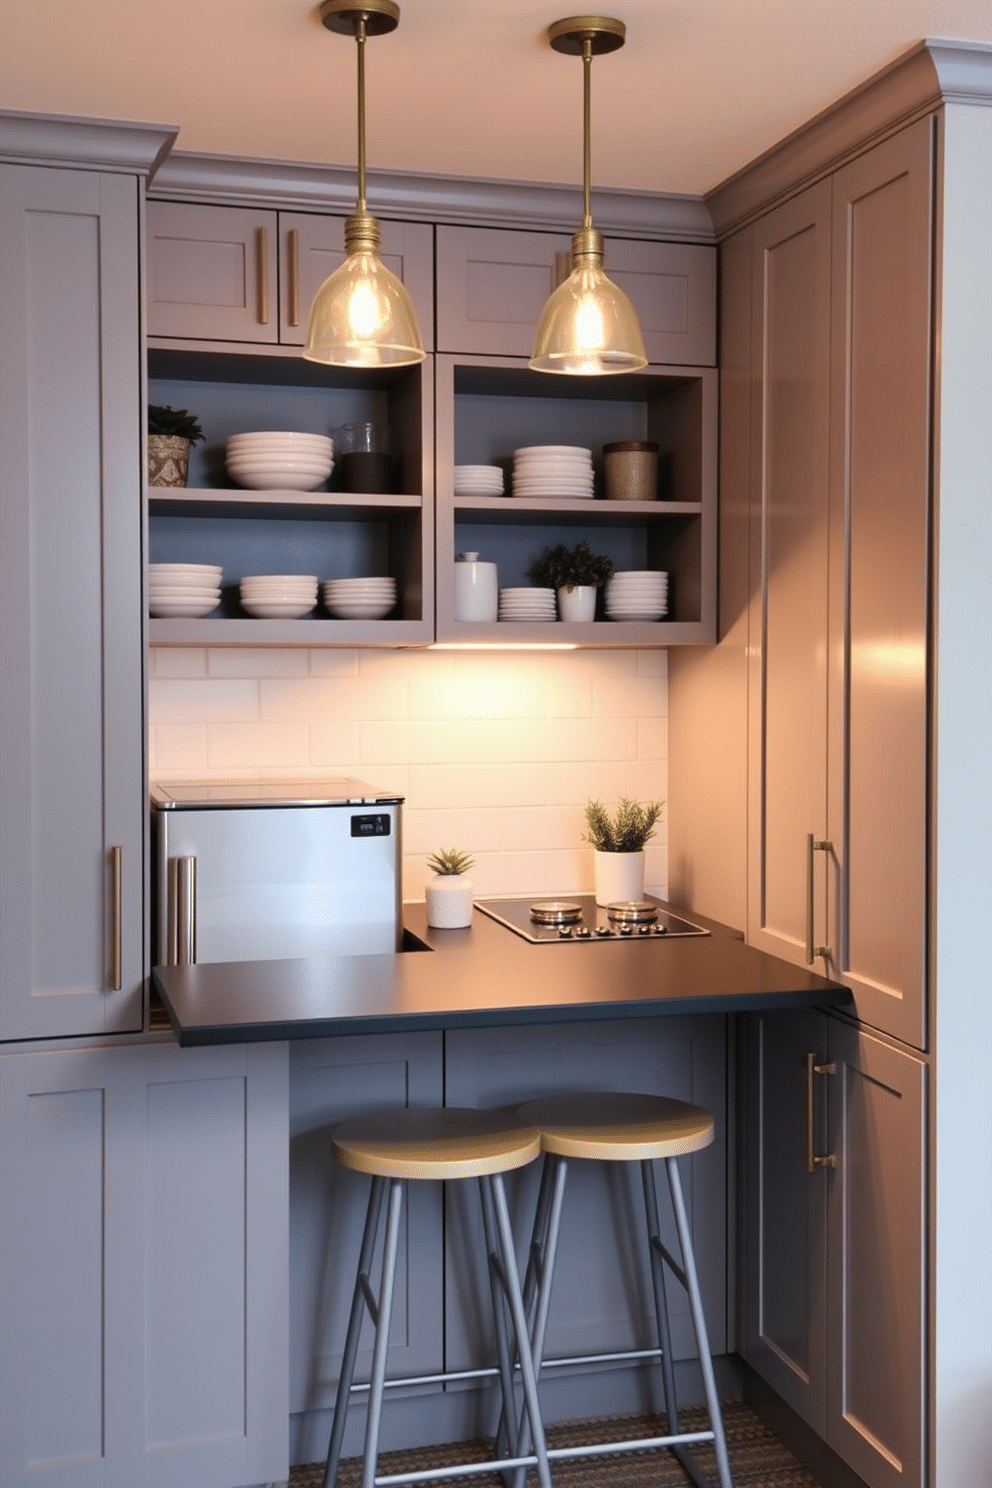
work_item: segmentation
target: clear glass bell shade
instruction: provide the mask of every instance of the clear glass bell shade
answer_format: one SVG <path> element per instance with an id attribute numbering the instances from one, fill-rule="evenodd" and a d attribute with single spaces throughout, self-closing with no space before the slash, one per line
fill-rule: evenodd
<path id="1" fill-rule="evenodd" d="M 411 364 L 424 360 L 425 354 L 411 297 L 402 282 L 386 268 L 375 252 L 365 249 L 349 253 L 342 265 L 324 281 L 313 300 L 304 357 L 315 362 L 365 368 Z"/>
<path id="2" fill-rule="evenodd" d="M 647 365 L 647 357 L 637 316 L 628 298 L 607 276 L 600 265 L 587 261 L 576 264 L 569 277 L 549 296 L 537 328 L 530 368 L 540 371 L 573 375 L 600 375 L 632 371 Z"/>

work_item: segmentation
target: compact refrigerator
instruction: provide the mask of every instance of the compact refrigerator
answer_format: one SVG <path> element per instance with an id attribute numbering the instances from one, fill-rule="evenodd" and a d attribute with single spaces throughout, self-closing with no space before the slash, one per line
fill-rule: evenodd
<path id="1" fill-rule="evenodd" d="M 401 797 L 358 780 L 344 779 L 265 783 L 225 781 L 158 783 L 151 787 L 156 944 L 153 953 L 156 964 L 278 959 L 395 952 L 401 947 Z"/>

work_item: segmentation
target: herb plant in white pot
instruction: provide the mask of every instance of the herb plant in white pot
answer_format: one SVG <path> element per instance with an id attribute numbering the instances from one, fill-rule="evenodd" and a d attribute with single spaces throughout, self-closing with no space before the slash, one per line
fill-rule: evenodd
<path id="1" fill-rule="evenodd" d="M 585 838 L 594 847 L 595 901 L 602 906 L 618 902 L 636 902 L 643 899 L 645 874 L 645 845 L 652 836 L 663 809 L 663 802 L 650 802 L 643 805 L 622 796 L 613 815 L 599 800 L 590 799 L 585 806 L 586 831 Z"/>
<path id="2" fill-rule="evenodd" d="M 454 848 L 438 850 L 428 858 L 427 865 L 435 875 L 425 886 L 426 912 L 428 927 L 442 929 L 468 927 L 471 923 L 473 904 L 473 884 L 467 873 L 475 861 L 470 856 Z"/>
<path id="3" fill-rule="evenodd" d="M 531 566 L 529 574 L 536 586 L 555 589 L 557 597 L 559 619 L 563 621 L 589 622 L 595 619 L 597 590 L 604 585 L 614 572 L 613 562 L 608 556 L 594 554 L 584 539 L 570 549 L 565 544 L 559 544 L 545 551 Z"/>

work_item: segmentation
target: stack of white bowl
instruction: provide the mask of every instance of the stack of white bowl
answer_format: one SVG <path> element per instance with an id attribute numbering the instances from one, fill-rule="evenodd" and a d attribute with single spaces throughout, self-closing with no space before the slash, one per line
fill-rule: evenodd
<path id="1" fill-rule="evenodd" d="M 653 621 L 661 619 L 668 611 L 668 572 L 648 571 L 617 571 L 607 582 L 605 588 L 605 607 L 608 618 L 615 621 Z"/>
<path id="2" fill-rule="evenodd" d="M 499 621 L 522 622 L 533 622 L 554 621 L 556 617 L 556 598 L 554 589 L 538 587 L 509 587 L 500 589 L 498 615 Z"/>
<path id="3" fill-rule="evenodd" d="M 277 574 L 245 576 L 240 583 L 241 606 L 253 617 L 271 619 L 287 619 L 302 618 L 311 612 L 317 603 L 318 579 L 315 575 Z"/>
<path id="4" fill-rule="evenodd" d="M 488 496 L 502 496 L 504 492 L 504 477 L 502 467 L 492 464 L 467 464 L 454 466 L 454 495 L 459 496 L 481 495 Z"/>
<path id="5" fill-rule="evenodd" d="M 320 434 L 286 431 L 263 431 L 234 434 L 226 442 L 226 463 L 228 472 L 239 485 L 252 489 L 314 490 L 329 477 L 334 467 L 332 438 Z"/>
<path id="6" fill-rule="evenodd" d="M 325 607 L 335 618 L 358 620 L 375 620 L 384 618 L 394 608 L 396 601 L 396 580 L 392 577 L 359 577 L 326 580 L 323 585 L 323 599 Z"/>
<path id="7" fill-rule="evenodd" d="M 591 449 L 577 446 L 548 445 L 521 447 L 514 452 L 513 482 L 513 496 L 537 499 L 576 498 L 592 498 L 594 494 L 594 482 Z"/>
<path id="8" fill-rule="evenodd" d="M 209 614 L 220 604 L 222 572 L 222 566 L 191 563 L 148 563 L 149 610 L 152 616 L 176 618 L 199 618 Z"/>

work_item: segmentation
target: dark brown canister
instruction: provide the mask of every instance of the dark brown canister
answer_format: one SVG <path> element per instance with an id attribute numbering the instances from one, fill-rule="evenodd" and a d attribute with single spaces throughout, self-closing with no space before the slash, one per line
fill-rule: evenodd
<path id="1" fill-rule="evenodd" d="M 605 488 L 606 499 L 642 501 L 658 499 L 658 470 L 659 446 L 656 442 L 634 441 L 622 441 L 603 445 Z"/>

